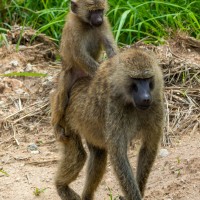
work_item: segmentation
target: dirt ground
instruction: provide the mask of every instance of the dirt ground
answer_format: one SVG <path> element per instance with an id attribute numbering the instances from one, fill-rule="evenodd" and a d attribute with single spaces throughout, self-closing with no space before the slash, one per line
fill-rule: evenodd
<path id="1" fill-rule="evenodd" d="M 13 44 L 6 45 L 0 48 L 0 74 L 8 74 L 12 72 L 35 72 L 49 75 L 45 77 L 0 77 L 0 174 L 0 200 L 33 200 L 38 199 L 59 200 L 54 184 L 54 178 L 59 158 L 58 144 L 55 140 L 53 132 L 50 125 L 49 94 L 56 82 L 56 76 L 60 69 L 60 63 L 55 60 L 57 47 L 52 44 L 48 39 L 41 37 L 36 38 L 36 43 L 30 46 L 26 44 L 30 39 L 29 35 L 33 34 L 27 30 L 27 34 L 23 38 L 23 42 L 19 47 L 18 52 Z M 176 123 L 176 127 L 172 125 L 177 117 L 170 118 L 170 124 L 166 123 L 165 134 L 165 138 L 162 142 L 161 149 L 166 149 L 169 154 L 165 156 L 161 156 L 159 152 L 148 181 L 144 200 L 200 200 L 200 133 L 199 124 L 200 120 L 199 111 L 200 95 L 199 91 L 200 53 L 190 51 L 191 55 L 191 60 L 195 60 L 195 67 L 198 81 L 193 83 L 193 87 L 189 94 L 194 98 L 196 104 L 188 107 L 182 101 L 182 105 L 186 107 L 186 114 L 178 116 L 182 121 Z M 110 162 L 108 162 L 106 173 L 96 193 L 95 200 L 111 200 L 118 199 L 118 196 L 122 194 L 120 189 L 119 184 L 114 175 Z M 134 173 L 136 169 L 136 158 L 140 144 L 137 142 L 133 145 L 131 145 L 128 153 Z M 76 180 L 71 185 L 80 195 L 82 191 L 85 177 L 85 167 Z M 16 31 L 8 34 L 8 40 L 13 41 L 17 36 Z M 166 89 L 166 95 L 168 99 L 170 114 L 178 111 L 170 108 L 171 100 L 167 96 L 168 89 Z M 183 99 L 178 99 L 180 103 Z M 191 113 L 190 117 L 187 112 Z M 35 148 L 31 149 L 30 145 Z M 193 108 L 192 112 L 189 108 Z"/>
<path id="2" fill-rule="evenodd" d="M 18 200 L 37 199 L 59 200 L 59 199 L 54 186 L 54 175 L 55 175 L 58 158 L 58 151 L 56 143 L 52 142 L 53 134 L 50 129 L 46 128 L 42 133 L 31 135 L 26 134 L 28 141 L 22 142 L 17 146 L 14 141 L 9 143 L 8 147 L 3 152 L 1 149 L 0 157 L 1 165 L 8 174 L 10 176 L 0 175 L 0 200 L 10 200 L 14 199 Z M 200 194 L 200 173 L 199 169 L 200 165 L 200 133 L 188 134 L 176 139 L 173 147 L 167 147 L 169 155 L 165 157 L 158 156 L 155 163 L 148 182 L 145 197 L 146 200 L 180 200 L 199 200 Z M 122 193 L 109 163 L 106 172 L 106 173 L 96 194 L 95 199 L 100 200 L 110 200 L 109 194 L 112 194 L 113 199 Z M 82 191 L 84 182 L 85 174 L 83 170 L 76 181 L 71 185 L 79 194 Z M 38 147 L 40 152 L 39 154 L 32 154 L 26 150 L 29 143 L 39 140 L 44 142 Z M 135 172 L 137 147 L 129 151 L 130 162 Z M 47 189 L 37 197 L 33 194 L 36 188 Z"/>

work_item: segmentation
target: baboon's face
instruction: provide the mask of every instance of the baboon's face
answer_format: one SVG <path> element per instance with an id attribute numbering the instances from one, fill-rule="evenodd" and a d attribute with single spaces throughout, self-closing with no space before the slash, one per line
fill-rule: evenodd
<path id="1" fill-rule="evenodd" d="M 93 10 L 89 11 L 88 16 L 88 20 L 91 25 L 97 27 L 101 25 L 102 25 L 103 21 L 103 17 L 104 11 L 103 9 L 99 9 L 97 10 Z"/>
<path id="2" fill-rule="evenodd" d="M 130 95 L 132 96 L 134 105 L 138 108 L 144 110 L 148 109 L 151 106 L 152 102 L 152 91 L 154 88 L 154 81 L 153 77 L 149 78 L 145 78 L 143 79 L 135 78 L 131 78 Z"/>
<path id="3" fill-rule="evenodd" d="M 96 27 L 101 26 L 103 22 L 104 14 L 106 12 L 107 6 L 107 2 L 104 0 L 74 0 L 72 1 L 71 2 L 71 11 L 75 14 L 84 22 L 89 24 L 94 27 Z"/>

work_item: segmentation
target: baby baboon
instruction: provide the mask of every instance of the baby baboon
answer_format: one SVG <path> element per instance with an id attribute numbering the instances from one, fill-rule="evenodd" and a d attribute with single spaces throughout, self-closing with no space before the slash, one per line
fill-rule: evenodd
<path id="1" fill-rule="evenodd" d="M 57 89 L 51 96 L 52 124 L 56 133 L 61 133 L 62 120 L 64 116 L 64 111 L 68 103 L 70 94 L 70 90 L 72 86 L 78 78 L 86 76 L 92 77 L 99 65 L 98 60 L 102 51 L 102 47 L 105 49 L 106 53 L 109 58 L 115 55 L 117 51 L 117 47 L 114 40 L 108 20 L 104 15 L 107 9 L 107 0 L 71 0 L 71 10 L 67 16 L 67 20 L 64 27 L 61 41 L 60 52 L 62 60 L 62 64 L 63 68 L 59 76 L 58 85 Z"/>
<path id="2" fill-rule="evenodd" d="M 163 130 L 163 118 L 164 113 L 163 98 L 163 78 L 162 73 L 154 57 L 148 52 L 137 49 L 129 49 L 104 62 L 98 69 L 93 79 L 85 77 L 77 81 L 72 88 L 70 100 L 65 114 L 66 124 L 66 131 L 68 138 L 65 145 L 63 142 L 63 152 L 56 179 L 56 184 L 57 190 L 62 200 L 77 200 L 81 198 L 69 187 L 70 183 L 76 179 L 86 160 L 86 154 L 81 141 L 81 137 L 84 137 L 89 148 L 90 154 L 87 171 L 86 181 L 82 196 L 82 200 L 92 200 L 96 189 L 101 180 L 106 168 L 107 156 L 109 154 L 113 167 L 122 189 L 126 200 L 141 200 L 144 195 L 145 185 L 156 156 L 159 143 Z M 128 159 L 127 152 L 128 146 L 131 140 L 137 136 L 141 138 L 141 146 L 138 158 L 137 174 L 135 179 Z"/>

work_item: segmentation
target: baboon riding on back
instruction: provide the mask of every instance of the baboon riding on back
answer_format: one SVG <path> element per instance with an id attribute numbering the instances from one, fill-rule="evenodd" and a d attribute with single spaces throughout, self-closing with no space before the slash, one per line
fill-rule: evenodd
<path id="1" fill-rule="evenodd" d="M 108 58 L 114 56 L 117 52 L 117 47 L 115 43 L 107 17 L 105 17 L 105 13 L 107 9 L 107 0 L 71 0 L 71 9 L 67 17 L 65 25 L 63 29 L 60 47 L 60 51 L 62 62 L 62 69 L 59 75 L 58 84 L 56 89 L 51 96 L 51 107 L 52 117 L 51 121 L 55 132 L 58 139 L 61 140 L 65 138 L 63 138 L 64 130 L 62 124 L 63 124 L 64 112 L 68 104 L 70 96 L 71 88 L 76 81 L 78 79 L 82 77 L 87 76 L 93 77 L 99 65 L 98 60 L 104 48 Z"/>

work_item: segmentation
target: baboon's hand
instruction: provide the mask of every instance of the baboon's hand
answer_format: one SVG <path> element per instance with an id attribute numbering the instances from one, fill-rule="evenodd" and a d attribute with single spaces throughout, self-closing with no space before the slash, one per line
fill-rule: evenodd
<path id="1" fill-rule="evenodd" d="M 126 200 L 125 197 L 121 196 L 119 196 L 119 200 Z"/>

